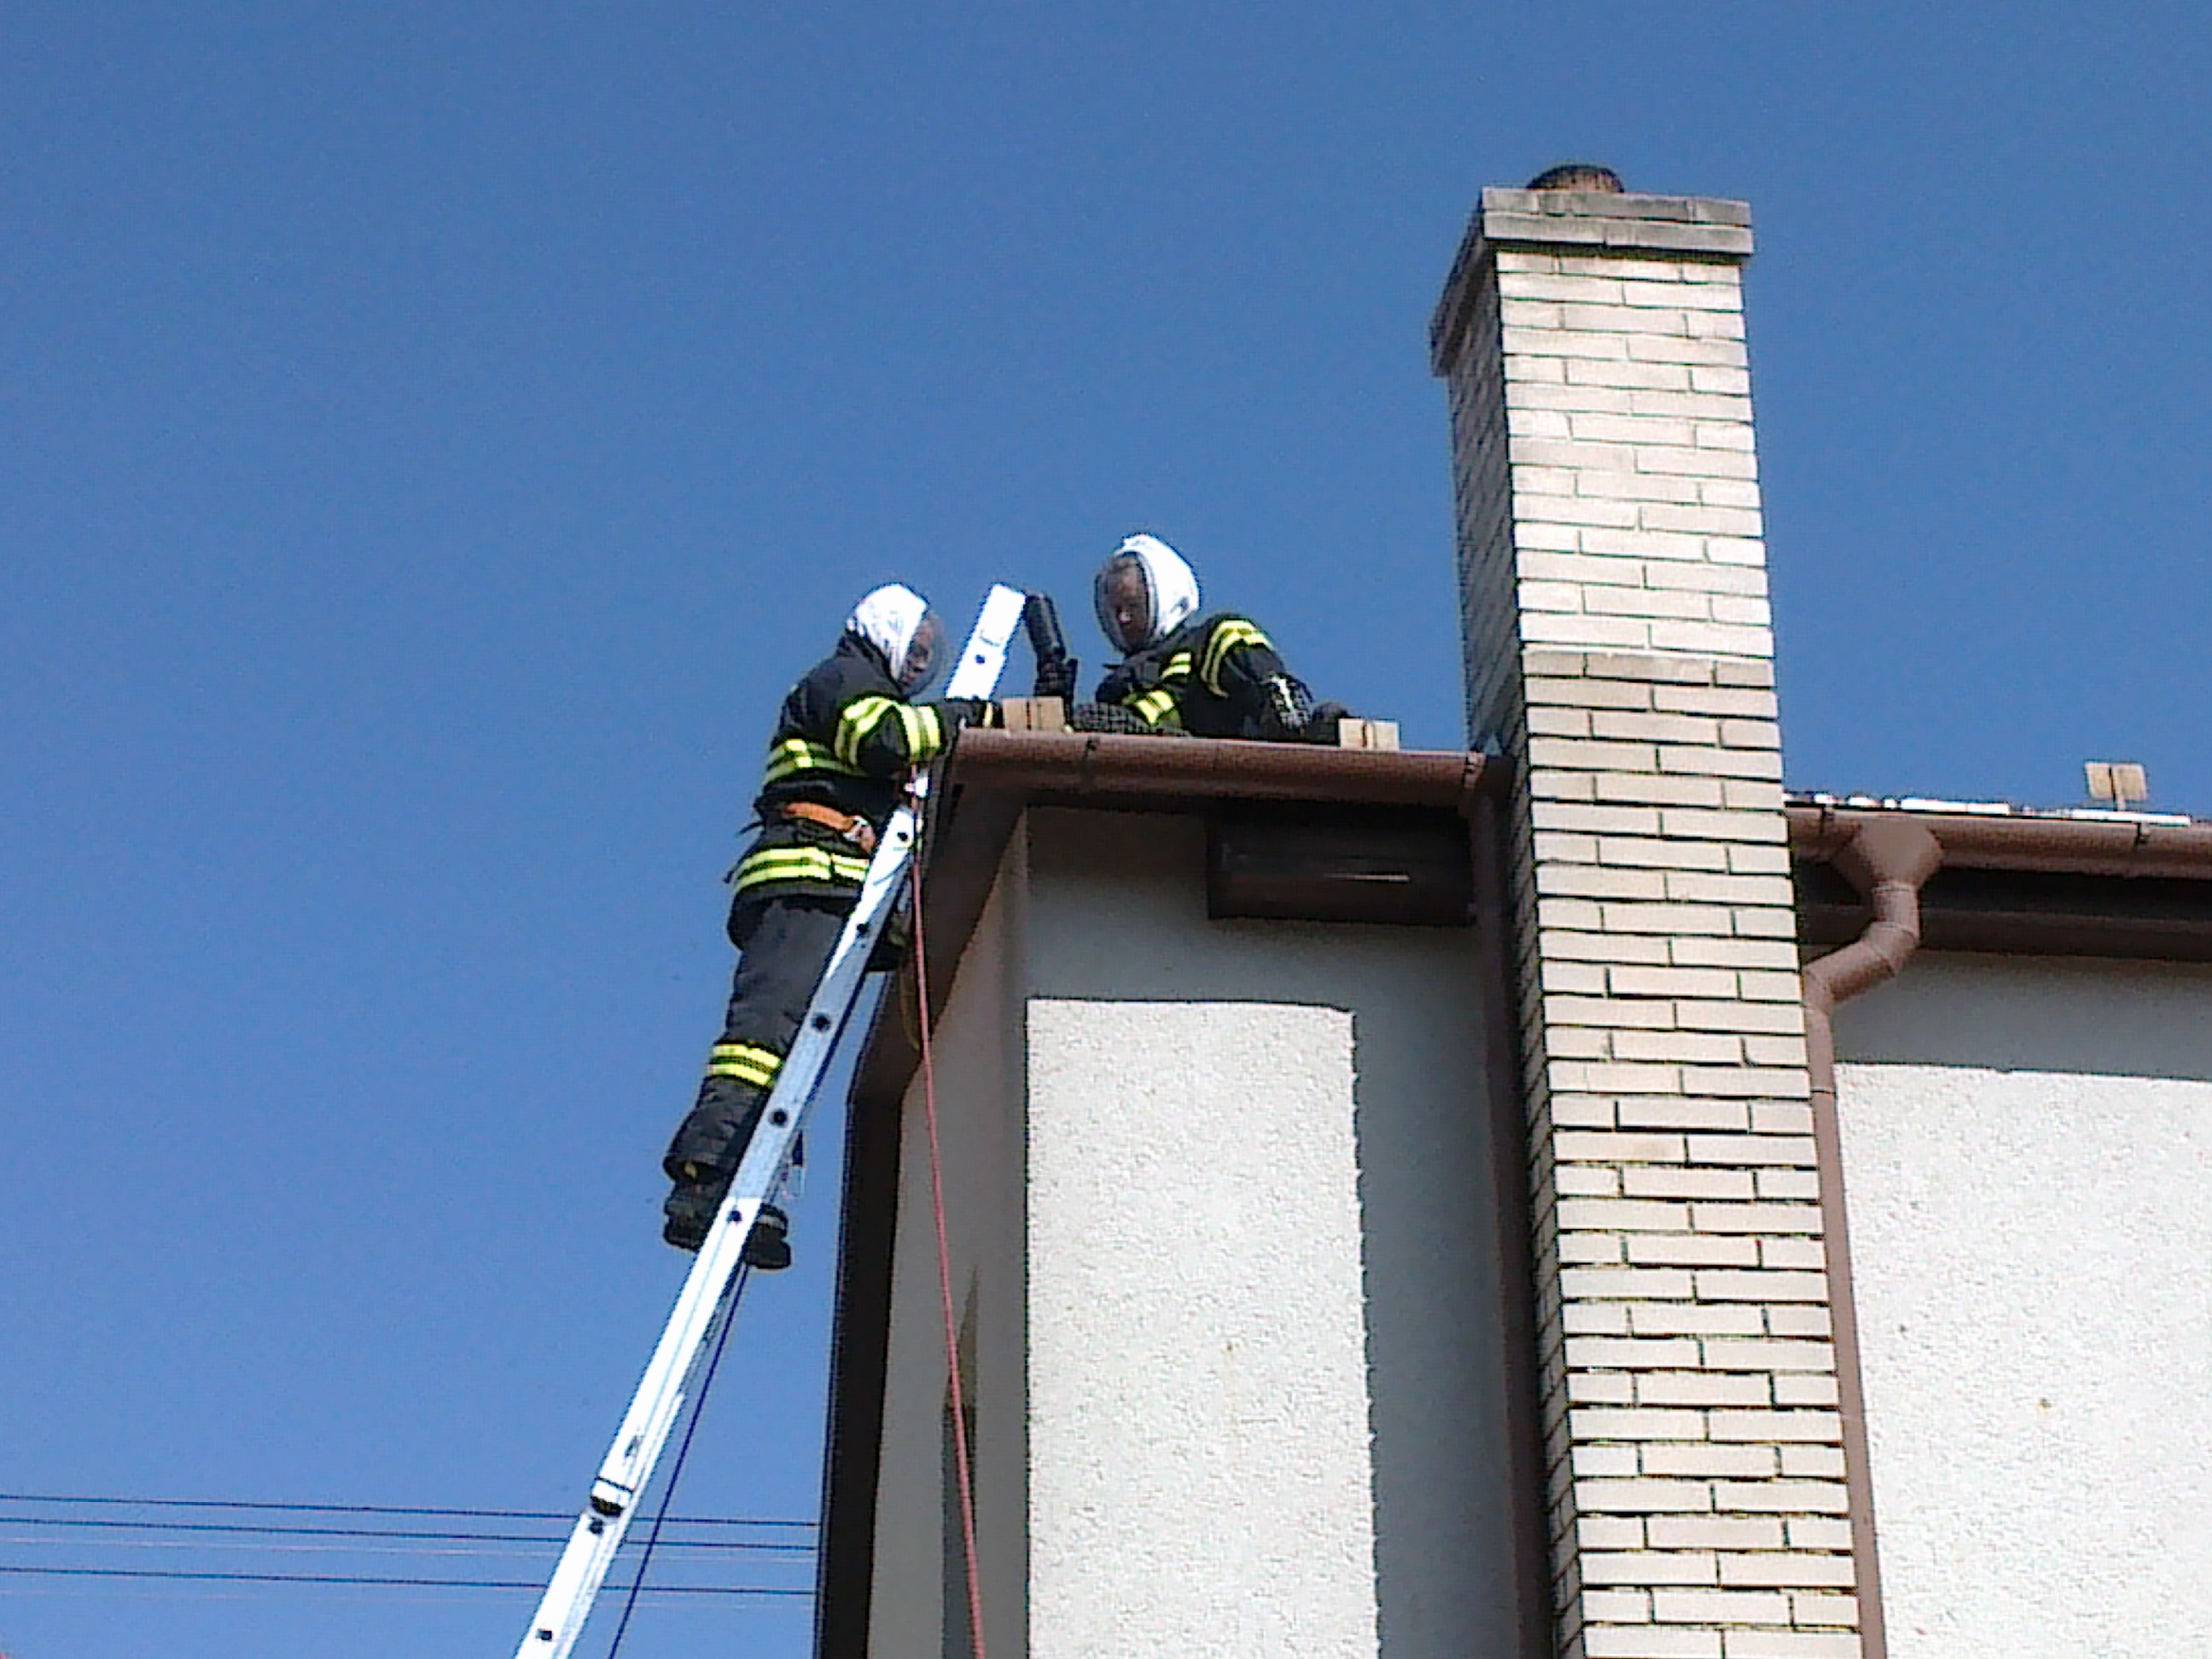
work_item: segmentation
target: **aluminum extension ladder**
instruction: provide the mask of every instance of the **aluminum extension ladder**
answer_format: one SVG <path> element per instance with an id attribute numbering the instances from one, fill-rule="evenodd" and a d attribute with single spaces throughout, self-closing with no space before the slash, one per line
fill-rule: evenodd
<path id="1" fill-rule="evenodd" d="M 915 779 L 912 799 L 896 811 L 882 833 L 860 892 L 765 1105 L 763 1115 L 720 1210 L 693 1266 L 516 1655 L 516 1659 L 567 1659 L 579 1638 L 687 1396 L 718 1314 L 737 1285 L 742 1252 L 762 1206 L 779 1190 L 806 1111 L 859 999 L 866 963 L 902 893 L 918 829 L 917 806 L 929 781 L 926 773 Z M 991 589 L 946 690 L 948 697 L 987 700 L 994 696 L 1024 602 L 1022 592 L 998 584 Z"/>

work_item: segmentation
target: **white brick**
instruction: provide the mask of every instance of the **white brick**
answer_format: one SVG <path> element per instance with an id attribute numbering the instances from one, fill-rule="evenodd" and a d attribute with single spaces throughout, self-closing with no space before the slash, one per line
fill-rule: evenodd
<path id="1" fill-rule="evenodd" d="M 1716 745 L 1720 742 L 1721 725 L 1717 720 L 1678 714 L 1598 709 L 1591 714 L 1595 735 L 1606 739 L 1642 739 L 1657 743 L 1697 745 Z"/>
<path id="2" fill-rule="evenodd" d="M 1554 643 L 1577 643 L 1593 646 L 1642 647 L 1652 643 L 1652 623 L 1646 619 L 1540 612 L 1522 614 L 1522 630 L 1524 639 Z"/>
<path id="3" fill-rule="evenodd" d="M 1705 1436 L 1705 1413 L 1696 1411 L 1649 1409 L 1619 1410 L 1595 1408 L 1575 1411 L 1570 1414 L 1570 1429 L 1577 1439 L 1629 1441 L 1703 1439 Z"/>
<path id="4" fill-rule="evenodd" d="M 1721 688 L 1668 686 L 1656 689 L 1654 706 L 1662 710 L 1768 720 L 1777 719 L 1777 705 L 1772 691 Z M 1763 586 L 1764 572 L 1757 573 Z"/>
<path id="5" fill-rule="evenodd" d="M 1564 377 L 1568 384 L 1631 390 L 1632 409 L 1659 414 L 1698 415 L 1719 412 L 1697 404 L 1705 402 L 1692 392 L 1690 366 L 1679 358 L 1668 362 L 1627 361 L 1625 352 L 1620 357 L 1603 360 L 1583 359 L 1565 362 Z M 1662 398 L 1690 399 L 1692 407 L 1653 404 Z M 1686 341 L 1682 343 L 1686 351 L 1702 349 Z"/>
<path id="6" fill-rule="evenodd" d="M 1601 332 L 1537 328 L 1502 327 L 1500 342 L 1509 357 L 1551 357 L 1571 359 L 1626 360 L 1629 355 L 1626 337 Z M 1686 362 L 1691 359 L 1677 356 L 1668 361 Z"/>
<path id="7" fill-rule="evenodd" d="M 1683 809 L 1661 813 L 1662 833 L 1687 839 L 1737 841 L 1779 843 L 1787 834 L 1786 823 L 1776 813 L 1736 810 L 1725 811 Z M 1656 688 L 1656 694 L 1664 697 L 1673 688 Z"/>
<path id="8" fill-rule="evenodd" d="M 1787 1540 L 1792 1548 L 1818 1551 L 1844 1551 L 1852 1548 L 1853 1542 L 1849 1523 L 1844 1521 L 1812 1517 L 1796 1517 L 1785 1522 Z"/>
<path id="9" fill-rule="evenodd" d="M 1515 299 L 1561 301 L 1607 304 L 1621 304 L 1623 283 L 1614 277 L 1591 276 L 1565 276 L 1530 273 L 1507 273 L 1501 270 L 1499 285 L 1501 298 L 1509 295 Z"/>
<path id="10" fill-rule="evenodd" d="M 1644 1231 L 1686 1231 L 1690 1225 L 1688 1205 L 1643 1201 L 1589 1200 L 1562 1200 L 1557 1207 L 1561 1228 Z"/>
<path id="11" fill-rule="evenodd" d="M 1836 1413 L 1813 1411 L 1771 1411 L 1716 1410 L 1710 1414 L 1710 1437 L 1721 1441 L 1754 1441 L 1774 1443 L 1794 1441 L 1822 1443 L 1839 1443 L 1841 1437 L 1841 1419 Z"/>
<path id="12" fill-rule="evenodd" d="M 1850 1588 L 1856 1583 L 1855 1563 L 1850 1554 L 1817 1554 L 1802 1549 L 1790 1552 L 1772 1551 L 1719 1554 L 1716 1559 L 1719 1581 L 1731 1585 L 1785 1588 Z"/>
<path id="13" fill-rule="evenodd" d="M 1592 614 L 1627 615 L 1652 618 L 1706 620 L 1713 617 L 1717 598 L 1700 592 L 1638 586 L 1591 586 L 1580 594 L 1581 607 Z"/>
<path id="14" fill-rule="evenodd" d="M 1679 337 L 1689 335 L 1705 326 L 1703 320 L 1694 323 L 1690 314 L 1680 307 L 1616 307 L 1568 302 L 1561 307 L 1563 317 L 1559 325 L 1565 329 L 1615 336 L 1656 334 Z"/>
<path id="15" fill-rule="evenodd" d="M 1620 1370 L 1677 1370 L 1698 1364 L 1699 1346 L 1695 1340 L 1685 1339 L 1654 1340 L 1577 1338 L 1565 1343 L 1565 1362 L 1571 1367 Z"/>
<path id="16" fill-rule="evenodd" d="M 1726 1636 L 1725 1659 L 1863 1659 L 1856 1632 L 1835 1632 L 1787 1630 L 1730 1630 Z"/>
<path id="17" fill-rule="evenodd" d="M 1771 1389 L 1768 1378 L 1756 1375 L 1692 1371 L 1688 1372 L 1644 1372 L 1633 1378 L 1635 1397 L 1639 1403 L 1662 1406 L 1764 1407 L 1769 1401 Z"/>
<path id="18" fill-rule="evenodd" d="M 1638 1336 L 1692 1335 L 1749 1339 L 1767 1334 L 1760 1309 L 1747 1304 L 1650 1303 L 1632 1304 L 1628 1309 L 1628 1332 Z"/>
<path id="19" fill-rule="evenodd" d="M 1684 1137 L 1679 1134 L 1655 1133 L 1605 1133 L 1579 1132 L 1556 1133 L 1553 1138 L 1554 1155 L 1562 1160 L 1680 1164 L 1684 1161 Z"/>
<path id="20" fill-rule="evenodd" d="M 1796 951 L 1794 943 L 1750 939 L 1682 939 L 1669 942 L 1668 961 L 1679 966 L 1727 965 L 1750 969 L 1788 969 L 1792 986 L 1796 985 Z"/>
<path id="21" fill-rule="evenodd" d="M 1624 1237 L 1622 1241 L 1630 1261 L 1641 1264 L 1673 1263 L 1698 1266 L 1726 1265 L 1749 1267 L 1758 1261 L 1758 1240 L 1747 1237 L 1687 1234 L 1636 1234 Z"/>
<path id="22" fill-rule="evenodd" d="M 1593 526 L 1578 532 L 1578 545 L 1583 551 L 1595 555 L 1630 558 L 1664 567 L 1701 568 L 1707 566 L 1707 538 L 1694 534 L 1642 529 L 1623 530 Z"/>
<path id="23" fill-rule="evenodd" d="M 1523 551 L 1519 559 L 1520 572 L 1525 582 L 1533 580 L 1580 585 L 1583 584 L 1640 588 L 1644 583 L 1644 568 L 1641 561 L 1617 556 L 1552 551 Z M 1581 699 L 1566 700 L 1579 705 Z"/>
<path id="24" fill-rule="evenodd" d="M 1532 823 L 1539 831 L 1585 832 L 1608 836 L 1656 836 L 1661 816 L 1656 808 L 1585 806 L 1540 801 L 1532 807 Z"/>
<path id="25" fill-rule="evenodd" d="M 1714 1508 L 1712 1488 L 1702 1481 L 1671 1481 L 1640 1479 L 1613 1481 L 1596 1480 L 1575 1483 L 1574 1494 L 1579 1508 L 1597 1512 L 1647 1514 L 1675 1511 L 1704 1512 Z"/>
<path id="26" fill-rule="evenodd" d="M 1638 966 L 1615 966 L 1607 970 L 1608 988 L 1617 995 L 1713 998 L 1732 998 L 1736 994 L 1739 973 L 1725 969 L 1649 968 Z"/>
<path id="27" fill-rule="evenodd" d="M 1841 1446 L 1791 1444 L 1781 1447 L 1780 1468 L 1784 1477 L 1843 1480 L 1845 1474 L 1844 1457 Z"/>
<path id="28" fill-rule="evenodd" d="M 1819 1235 L 1823 1225 L 1817 1205 L 1748 1205 L 1700 1204 L 1693 1206 L 1692 1222 L 1696 1231 L 1709 1233 L 1789 1234 Z"/>
<path id="29" fill-rule="evenodd" d="M 1689 1270 L 1610 1267 L 1585 1267 L 1561 1273 L 1562 1295 L 1569 1298 L 1648 1299 L 1686 1299 L 1692 1294 L 1692 1274 Z"/>
<path id="30" fill-rule="evenodd" d="M 1721 1583 L 1718 1555 L 1713 1552 L 1668 1552 L 1641 1551 L 1621 1553 L 1589 1551 L 1582 1558 L 1582 1571 L 1585 1582 L 1596 1584 L 1677 1585 L 1711 1585 Z M 1830 1581 L 1809 1577 L 1786 1582 L 1809 1585 Z"/>
<path id="31" fill-rule="evenodd" d="M 1715 1507 L 1720 1510 L 1778 1514 L 1819 1513 L 1844 1514 L 1848 1512 L 1846 1491 L 1842 1482 L 1776 1480 L 1769 1483 L 1718 1483 L 1711 1492 Z"/>
<path id="32" fill-rule="evenodd" d="M 1771 631 L 1764 627 L 1681 621 L 1654 624 L 1650 633 L 1650 644 L 1662 649 L 1705 653 L 1771 658 L 1773 649 Z"/>
<path id="33" fill-rule="evenodd" d="M 1759 1195 L 1753 1175 L 1747 1171 L 1638 1164 L 1620 1170 L 1622 1194 L 1634 1198 L 1717 1200 L 1729 1201 L 1751 1201 Z"/>
<path id="34" fill-rule="evenodd" d="M 1613 682 L 1532 678 L 1526 683 L 1525 694 L 1531 708 L 1541 706 L 1563 706 L 1584 711 L 1603 708 L 1645 709 L 1652 706 L 1653 689 L 1645 685 Z"/>
<path id="35" fill-rule="evenodd" d="M 1814 1272 L 1755 1271 L 1716 1269 L 1696 1273 L 1696 1294 L 1701 1299 L 1765 1303 L 1786 1301 L 1824 1304 L 1829 1292 L 1825 1274 Z"/>
<path id="36" fill-rule="evenodd" d="M 1590 897 L 1660 900 L 1668 897 L 1668 873 L 1664 872 L 1547 862 L 1538 868 L 1538 891 Z"/>
<path id="37" fill-rule="evenodd" d="M 1741 1128 L 1748 1126 L 1748 1109 L 1743 1102 L 1693 1098 L 1674 1097 L 1623 1100 L 1614 1108 L 1620 1121 L 1626 1127 Z"/>
<path id="38" fill-rule="evenodd" d="M 1788 1599 L 1784 1595 L 1747 1591 L 1740 1592 L 1667 1589 L 1654 1593 L 1656 1617 L 1665 1622 L 1716 1624 L 1787 1624 L 1790 1616 Z"/>
<path id="39" fill-rule="evenodd" d="M 1719 1370 L 1826 1371 L 1833 1370 L 1833 1349 L 1826 1341 L 1716 1338 L 1703 1344 L 1704 1363 L 1710 1368 Z"/>
<path id="40" fill-rule="evenodd" d="M 1739 1480 L 1771 1478 L 1783 1469 L 1779 1449 L 1770 1445 L 1656 1443 L 1639 1448 L 1638 1458 L 1638 1473 L 1661 1478 L 1703 1477 Z"/>
<path id="41" fill-rule="evenodd" d="M 1803 1027 L 1802 1005 L 1794 1002 L 1684 1000 L 1674 1005 L 1674 1023 L 1687 1030 L 1719 1030 L 1801 1036 Z M 1797 1063 L 1802 1063 L 1802 1052 Z"/>
<path id="42" fill-rule="evenodd" d="M 1731 1064 L 1743 1059 L 1742 1038 L 1734 1034 L 1653 1030 L 1622 1029 L 1613 1034 L 1613 1054 L 1623 1060 L 1660 1060 L 1711 1064 Z"/>
<path id="43" fill-rule="evenodd" d="M 1586 1627 L 1579 1638 L 1583 1659 L 1724 1659 L 1719 1633 L 1696 1630 L 1613 1625 Z M 1574 1659 L 1571 1650 L 1566 1650 L 1563 1659 Z"/>

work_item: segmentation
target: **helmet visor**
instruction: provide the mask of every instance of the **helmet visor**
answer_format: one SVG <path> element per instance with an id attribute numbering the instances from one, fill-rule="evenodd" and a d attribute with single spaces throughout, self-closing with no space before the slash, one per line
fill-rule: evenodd
<path id="1" fill-rule="evenodd" d="M 912 698 L 923 697 L 936 689 L 945 677 L 949 667 L 950 653 L 943 625 L 933 611 L 925 612 L 907 646 L 902 663 L 893 665 L 894 677 L 904 696 Z"/>
<path id="2" fill-rule="evenodd" d="M 1099 571 L 1095 586 L 1095 602 L 1100 629 L 1115 648 L 1126 655 L 1151 644 L 1155 636 L 1158 605 L 1148 572 L 1142 560 L 1132 555 L 1120 555 L 1109 560 Z"/>

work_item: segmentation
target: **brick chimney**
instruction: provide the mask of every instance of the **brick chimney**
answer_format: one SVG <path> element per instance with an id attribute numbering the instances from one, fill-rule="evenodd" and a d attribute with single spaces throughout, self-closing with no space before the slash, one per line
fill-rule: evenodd
<path id="1" fill-rule="evenodd" d="M 1861 1652 L 1783 805 L 1769 613 L 1740 283 L 1753 243 L 1744 203 L 1627 192 L 1601 167 L 1556 168 L 1528 190 L 1485 190 L 1431 325 L 1432 367 L 1449 383 L 1469 737 L 1500 744 L 1516 767 L 1511 855 L 1558 1650 L 1593 1659 L 1841 1659 Z"/>

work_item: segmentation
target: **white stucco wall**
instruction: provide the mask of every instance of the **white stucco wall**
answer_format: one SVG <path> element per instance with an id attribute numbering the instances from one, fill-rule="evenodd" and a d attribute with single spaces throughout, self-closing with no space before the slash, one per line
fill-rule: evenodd
<path id="1" fill-rule="evenodd" d="M 2009 1659 L 2146 1659 L 2212 1649 L 2212 969 L 1930 956 L 1917 960 L 1899 981 L 1845 1005 L 1838 1016 L 1838 1097 L 1875 1498 L 1891 1659 L 2003 1654 Z"/>
<path id="2" fill-rule="evenodd" d="M 1511 1651 L 1505 1423 L 1476 953 L 1465 931 L 1206 920 L 1200 823 L 1195 819 L 1039 811 L 1018 834 L 939 1032 L 939 1081 L 955 1230 L 956 1285 L 977 1271 L 981 1516 L 993 1656 L 1305 1655 L 1425 1659 Z M 878 1656 L 938 1655 L 941 1638 L 941 1322 L 915 1091 L 909 1094 L 872 1630 Z"/>
<path id="3" fill-rule="evenodd" d="M 1377 1629 L 1354 1115 L 1352 1017 L 1344 1010 L 1288 1004 L 1035 999 L 1029 1006 L 1031 1632 L 1035 1654 L 1373 1656 Z"/>
<path id="4" fill-rule="evenodd" d="M 1027 1492 L 1023 1301 L 1023 978 L 1021 919 L 1026 890 L 1024 842 L 1017 836 L 963 960 L 933 1042 L 951 1280 L 957 1318 L 974 1307 L 976 1510 L 988 1651 L 994 1656 L 1024 1652 Z M 946 1356 L 921 1093 L 918 1078 L 904 1111 L 870 1638 L 871 1659 L 945 1659 L 945 1630 L 965 1628 L 963 1564 L 947 1561 L 947 1521 L 955 1501 L 946 1491 L 944 1452 Z"/>

